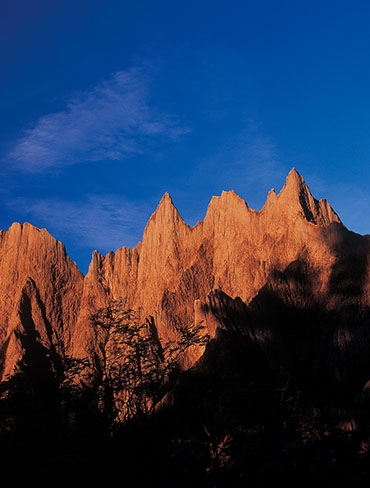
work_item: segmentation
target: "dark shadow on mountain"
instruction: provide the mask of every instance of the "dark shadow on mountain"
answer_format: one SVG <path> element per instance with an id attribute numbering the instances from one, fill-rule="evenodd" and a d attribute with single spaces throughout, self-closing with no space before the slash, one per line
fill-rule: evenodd
<path id="1" fill-rule="evenodd" d="M 52 402 L 44 398 L 43 408 L 54 409 L 54 418 L 44 424 L 38 424 L 22 438 L 5 443 L 8 450 L 5 459 L 11 463 L 20 449 L 28 448 L 38 428 L 48 430 L 48 441 L 38 453 L 32 452 L 27 459 L 23 479 L 39 479 L 44 486 L 57 472 L 59 481 L 68 482 L 74 469 L 77 481 L 114 486 L 118 471 L 127 479 L 132 478 L 137 486 L 180 487 L 261 487 L 280 482 L 287 486 L 311 486 L 317 482 L 338 487 L 366 486 L 369 481 L 370 445 L 370 391 L 365 386 L 370 377 L 369 332 L 370 310 L 358 310 L 356 316 L 362 319 L 354 324 L 346 302 L 333 311 L 326 308 L 326 296 L 318 301 L 315 295 L 317 274 L 302 257 L 283 270 L 273 270 L 266 284 L 248 306 L 239 298 L 232 298 L 220 290 L 212 291 L 203 312 L 213 314 L 219 324 L 203 355 L 192 368 L 182 373 L 173 389 L 150 416 L 131 419 L 109 434 L 101 436 L 98 421 L 87 409 L 83 432 L 59 431 L 57 396 Z M 50 363 L 46 350 L 38 341 L 38 334 L 32 318 L 32 302 L 28 294 L 24 294 L 21 319 L 25 332 L 22 338 L 26 362 L 32 361 L 27 352 L 39 358 L 26 372 L 31 383 L 39 378 L 43 386 L 38 385 L 39 392 L 54 392 L 53 380 L 49 378 Z"/>
<path id="2" fill-rule="evenodd" d="M 368 262 L 370 251 L 370 241 L 369 236 L 363 236 L 350 231 L 340 224 L 333 223 L 328 226 L 321 229 L 322 238 L 329 246 L 332 250 L 333 254 L 337 256 L 335 263 L 332 267 L 329 282 L 329 294 L 336 295 L 347 301 L 360 296 L 363 291 L 363 287 L 367 276 Z"/>
<path id="3" fill-rule="evenodd" d="M 333 386 L 338 367 L 328 356 L 332 342 L 331 337 L 335 330 L 335 318 L 318 309 L 305 306 L 298 311 L 269 286 L 248 308 L 237 298 L 231 306 L 232 299 L 220 291 L 215 291 L 207 306 L 220 321 L 220 326 L 197 365 L 184 373 L 164 406 L 156 412 L 150 423 L 155 432 L 162 432 L 156 437 L 158 452 L 162 453 L 160 464 L 162 474 L 169 486 L 184 486 L 197 480 L 199 486 L 268 486 L 279 481 L 288 486 L 311 486 L 316 482 L 331 483 L 336 486 L 352 486 L 369 479 L 367 441 L 370 436 L 369 424 L 365 412 L 370 400 L 357 392 L 346 390 L 345 378 L 341 376 Z M 283 277 L 278 272 L 273 279 L 296 279 L 304 289 L 308 282 L 297 270 L 304 264 L 296 262 Z M 273 356 L 270 351 L 275 347 L 280 352 Z M 122 437 L 128 434 L 123 428 Z M 321 346 L 316 348 L 317 339 Z"/>

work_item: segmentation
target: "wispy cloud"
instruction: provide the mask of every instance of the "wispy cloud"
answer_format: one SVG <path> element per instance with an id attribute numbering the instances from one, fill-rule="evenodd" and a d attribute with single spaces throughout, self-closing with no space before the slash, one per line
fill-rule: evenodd
<path id="1" fill-rule="evenodd" d="M 141 240 L 143 231 L 151 212 L 147 212 L 146 210 L 121 197 L 112 196 L 88 195 L 82 202 L 53 199 L 43 199 L 37 200 L 29 198 L 17 198 L 9 202 L 10 206 L 14 207 L 31 222 L 37 222 L 37 226 L 47 228 L 55 237 L 64 242 L 68 242 L 79 248 L 86 247 L 99 250 L 103 255 L 109 251 L 114 251 L 123 246 L 134 247 Z"/>
<path id="2" fill-rule="evenodd" d="M 14 168 L 27 172 L 40 172 L 80 163 L 107 160 L 121 160 L 133 153 L 145 152 L 148 142 L 155 137 L 164 137 L 174 139 L 190 130 L 186 127 L 182 126 L 174 116 L 164 113 L 150 101 L 150 79 L 144 69 L 134 68 L 129 70 L 117 72 L 90 90 L 73 97 L 67 102 L 64 110 L 46 115 L 37 120 L 33 126 L 26 129 L 23 135 L 14 145 L 4 159 Z"/>

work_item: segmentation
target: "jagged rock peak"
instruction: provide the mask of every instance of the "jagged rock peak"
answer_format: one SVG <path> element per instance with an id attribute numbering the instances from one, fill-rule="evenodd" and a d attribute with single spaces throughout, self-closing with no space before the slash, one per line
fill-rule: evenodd
<path id="1" fill-rule="evenodd" d="M 280 198 L 284 196 L 288 199 L 293 199 L 294 201 L 297 197 L 299 198 L 302 196 L 311 196 L 311 193 L 304 179 L 294 167 L 293 167 L 288 174 L 284 185 L 279 195 Z"/>
<path id="2" fill-rule="evenodd" d="M 44 227 L 41 229 L 27 222 L 25 222 L 22 224 L 18 222 L 13 222 L 7 231 L 1 231 L 1 235 L 6 234 L 14 236 L 20 236 L 23 234 L 32 234 L 38 235 L 38 234 L 50 236 L 53 240 L 55 240 Z"/>
<path id="3" fill-rule="evenodd" d="M 92 254 L 92 258 L 89 267 L 89 271 L 88 269 L 89 274 L 94 273 L 96 273 L 101 267 L 104 260 L 105 259 L 103 255 L 98 252 L 100 251 L 94 250 Z"/>
<path id="4" fill-rule="evenodd" d="M 223 190 L 220 196 L 213 196 L 208 206 L 206 217 L 209 218 L 210 214 L 219 213 L 231 213 L 240 212 L 245 213 L 249 208 L 245 200 L 238 195 L 234 190 L 227 191 Z"/>
<path id="5" fill-rule="evenodd" d="M 183 224 L 185 224 L 177 209 L 174 204 L 172 199 L 169 193 L 165 192 L 158 205 L 156 209 L 149 219 L 149 220 L 144 230 L 144 236 L 147 232 L 149 227 L 153 225 L 165 226 L 172 225 L 176 222 L 180 222 Z"/>
<path id="6" fill-rule="evenodd" d="M 161 198 L 158 204 L 157 209 L 161 207 L 162 206 L 174 206 L 174 203 L 172 198 L 169 192 L 167 191 L 166 191 Z"/>
<path id="7" fill-rule="evenodd" d="M 13 246 L 13 249 L 17 249 L 18 253 L 22 248 L 25 255 L 27 253 L 27 249 L 32 249 L 32 254 L 36 256 L 38 252 L 46 251 L 48 249 L 47 253 L 50 258 L 50 252 L 64 259 L 68 258 L 65 245 L 50 234 L 46 228 L 39 228 L 27 222 L 22 223 L 15 222 L 5 231 L 0 231 L 0 246 Z"/>
<path id="8" fill-rule="evenodd" d="M 318 200 L 313 197 L 304 179 L 293 166 L 287 177 L 286 181 L 280 193 L 277 196 L 274 191 L 270 191 L 266 203 L 269 208 L 276 206 L 277 200 L 281 209 L 292 214 L 299 215 L 309 222 L 318 225 L 327 225 L 333 222 L 341 223 L 340 218 L 325 199 Z"/>
<path id="9" fill-rule="evenodd" d="M 241 205 L 245 207 L 247 205 L 246 201 L 239 196 L 234 190 L 231 190 L 227 191 L 223 190 L 221 194 L 222 195 L 218 197 L 216 196 L 212 197 L 213 202 L 214 201 L 218 201 L 223 204 L 226 205 L 232 204 L 233 205 Z"/>
<path id="10" fill-rule="evenodd" d="M 165 192 L 160 201 L 154 213 L 152 214 L 151 218 L 155 217 L 158 215 L 170 215 L 174 214 L 177 215 L 178 213 L 177 208 L 176 208 L 170 195 L 168 192 Z"/>
<path id="11" fill-rule="evenodd" d="M 286 180 L 286 185 L 292 184 L 297 185 L 300 187 L 304 186 L 308 187 L 307 186 L 304 179 L 300 174 L 295 167 L 292 167 L 292 168 L 288 174 Z"/>

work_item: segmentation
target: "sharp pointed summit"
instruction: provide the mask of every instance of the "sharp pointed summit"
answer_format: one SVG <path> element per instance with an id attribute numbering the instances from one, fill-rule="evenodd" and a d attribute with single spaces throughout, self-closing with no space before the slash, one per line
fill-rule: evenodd
<path id="1" fill-rule="evenodd" d="M 295 200 L 298 198 L 301 203 L 306 200 L 312 198 L 312 195 L 309 188 L 304 179 L 297 170 L 293 167 L 286 178 L 285 183 L 279 195 L 281 199 L 282 198 L 290 199 Z"/>
<path id="2" fill-rule="evenodd" d="M 309 188 L 304 179 L 295 168 L 292 168 L 287 177 L 285 184 L 280 192 L 277 196 L 279 201 L 279 205 L 285 210 L 294 214 L 302 216 L 304 219 L 313 224 L 325 226 L 333 222 L 341 223 L 340 218 L 325 199 L 318 200 L 314 198 Z"/>
<path id="3" fill-rule="evenodd" d="M 148 223 L 155 221 L 168 222 L 172 220 L 176 220 L 181 219 L 181 217 L 169 193 L 165 192 L 160 201 L 156 209 L 151 216 Z"/>

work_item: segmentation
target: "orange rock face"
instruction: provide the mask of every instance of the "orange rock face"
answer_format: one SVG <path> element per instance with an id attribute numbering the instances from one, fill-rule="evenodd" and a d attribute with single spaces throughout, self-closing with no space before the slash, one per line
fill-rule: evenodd
<path id="1" fill-rule="evenodd" d="M 0 327 L 2 372 L 2 377 L 13 372 L 14 366 L 21 356 L 23 348 L 21 337 L 32 333 L 37 337 L 37 341 L 47 349 L 54 348 L 62 355 L 70 345 L 80 307 L 84 278 L 74 262 L 68 258 L 63 244 L 55 239 L 44 229 L 38 229 L 27 223 L 21 225 L 15 222 L 8 230 L 0 233 L 0 307 L 2 319 Z"/>
<path id="2" fill-rule="evenodd" d="M 11 373 L 24 348 L 18 336 L 36 331 L 37 340 L 47 348 L 55 348 L 59 354 L 85 357 L 97 348 L 96 335 L 91 327 L 90 316 L 98 309 L 107 305 L 110 299 L 125 298 L 128 308 L 141 309 L 142 317 L 151 317 L 161 339 L 176 339 L 178 328 L 202 321 L 213 336 L 219 322 L 209 305 L 215 298 L 214 291 L 219 290 L 232 299 L 240 300 L 247 306 L 259 298 L 260 291 L 277 286 L 301 308 L 307 302 L 320 304 L 329 310 L 344 302 L 369 307 L 369 245 L 366 237 L 351 233 L 343 226 L 338 216 L 326 200 L 315 200 L 298 171 L 292 169 L 281 192 L 277 194 L 271 190 L 261 211 L 252 210 L 233 190 L 212 198 L 203 221 L 191 228 L 183 221 L 167 192 L 145 227 L 142 241 L 133 249 L 123 247 L 105 257 L 95 252 L 85 278 L 66 254 L 64 246 L 49 234 L 28 224 L 14 224 L 0 235 L 0 307 L 2 319 L 0 333 L 2 376 Z M 310 279 L 309 297 L 298 290 L 300 283 L 287 283 L 283 275 L 278 281 L 275 273 L 283 273 L 298 261 L 301 271 L 307 268 Z M 188 366 L 199 358 L 204 350 L 200 349 L 183 361 Z M 345 288 L 355 282 L 356 293 L 351 295 Z M 352 260 L 352 275 L 347 273 L 347 262 Z M 356 276 L 361 276 L 361 282 L 356 281 Z"/>

